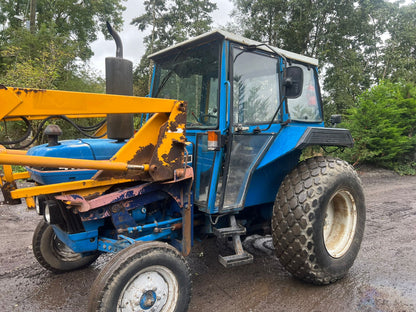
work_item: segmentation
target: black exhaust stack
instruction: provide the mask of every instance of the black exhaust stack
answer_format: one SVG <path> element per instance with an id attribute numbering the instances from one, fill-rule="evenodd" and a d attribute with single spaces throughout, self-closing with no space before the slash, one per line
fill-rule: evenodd
<path id="1" fill-rule="evenodd" d="M 133 66 L 132 62 L 123 58 L 123 46 L 120 37 L 117 33 L 107 21 L 107 28 L 114 39 L 116 43 L 116 57 L 108 57 L 105 59 L 106 75 L 106 94 L 112 94 L 132 96 L 133 94 L 133 72 L 132 70 Z M 123 141 L 132 137 L 134 133 L 133 114 L 107 114 L 107 134 L 108 138 Z"/>

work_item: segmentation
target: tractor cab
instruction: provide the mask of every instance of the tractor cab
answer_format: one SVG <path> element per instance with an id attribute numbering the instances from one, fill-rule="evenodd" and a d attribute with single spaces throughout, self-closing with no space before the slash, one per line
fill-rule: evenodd
<path id="1" fill-rule="evenodd" d="M 288 172 L 297 164 L 301 151 L 298 147 L 306 128 L 315 130 L 323 126 L 322 106 L 317 73 L 317 60 L 273 47 L 222 31 L 217 30 L 156 53 L 150 56 L 155 64 L 150 97 L 181 99 L 188 103 L 187 110 L 186 137 L 192 144 L 188 146 L 188 164 L 194 168 L 195 177 L 194 200 L 199 210 L 212 214 L 243 210 L 246 206 L 266 205 L 272 203 L 281 181 Z"/>

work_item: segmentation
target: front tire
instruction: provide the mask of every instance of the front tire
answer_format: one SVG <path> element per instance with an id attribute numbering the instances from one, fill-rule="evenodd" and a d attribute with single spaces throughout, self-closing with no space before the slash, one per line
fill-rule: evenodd
<path id="1" fill-rule="evenodd" d="M 62 273 L 71 271 L 85 267 L 91 264 L 98 258 L 99 254 L 98 252 L 87 255 L 83 255 L 80 253 L 76 253 L 63 243 L 55 234 L 52 226 L 42 219 L 39 223 L 34 232 L 32 243 L 33 252 L 35 257 L 40 264 L 47 269 L 55 273 Z"/>
<path id="2" fill-rule="evenodd" d="M 364 196 L 361 182 L 353 168 L 346 162 L 335 158 L 327 157 L 315 157 L 300 163 L 291 173 L 287 175 L 279 189 L 274 206 L 272 220 L 273 240 L 277 256 L 284 267 L 294 276 L 299 279 L 316 284 L 326 284 L 331 283 L 345 276 L 352 265 L 358 253 L 363 236 L 365 221 L 365 207 Z"/>
<path id="3" fill-rule="evenodd" d="M 88 312 L 97 311 L 131 311 L 178 312 L 187 311 L 191 296 L 191 280 L 189 267 L 182 255 L 174 248 L 166 243 L 158 242 L 149 242 L 147 243 L 137 243 L 122 250 L 107 264 L 97 277 L 90 293 L 88 307 Z"/>

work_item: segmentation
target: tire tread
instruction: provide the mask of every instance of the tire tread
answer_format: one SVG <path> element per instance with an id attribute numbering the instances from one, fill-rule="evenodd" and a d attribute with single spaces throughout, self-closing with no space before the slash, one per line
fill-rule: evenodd
<path id="1" fill-rule="evenodd" d="M 313 226 L 317 219 L 315 214 L 319 208 L 319 198 L 336 175 L 343 174 L 349 175 L 358 182 L 359 188 L 362 188 L 361 182 L 355 170 L 346 161 L 331 157 L 314 157 L 301 162 L 287 175 L 279 189 L 273 209 L 272 224 L 272 233 L 276 254 L 283 266 L 295 277 L 304 281 L 320 285 L 332 283 L 342 278 L 345 274 L 331 274 L 318 265 L 315 251 Z"/>

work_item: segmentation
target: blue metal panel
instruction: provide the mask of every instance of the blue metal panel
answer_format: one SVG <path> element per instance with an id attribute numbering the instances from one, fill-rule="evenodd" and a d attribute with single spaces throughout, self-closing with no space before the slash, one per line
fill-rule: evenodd
<path id="1" fill-rule="evenodd" d="M 55 233 L 58 238 L 75 252 L 80 253 L 96 251 L 98 247 L 98 230 L 95 230 L 86 232 L 82 232 L 74 234 L 69 234 L 63 231 L 58 227 L 56 225 L 52 225 Z"/>
<path id="2" fill-rule="evenodd" d="M 38 156 L 68 158 L 94 160 L 106 160 L 111 158 L 125 143 L 123 142 L 119 143 L 113 140 L 105 139 L 81 139 L 77 140 L 69 140 L 59 141 L 60 145 L 54 146 L 49 146 L 46 144 L 36 146 L 28 150 L 27 155 Z M 86 179 L 90 179 L 98 170 L 87 170 L 83 169 L 69 170 L 40 170 L 27 167 L 32 179 L 38 183 L 43 185 L 50 184 L 83 180 Z"/>
<path id="3" fill-rule="evenodd" d="M 77 159 L 86 159 L 90 160 L 94 159 L 94 155 L 89 144 L 86 143 L 81 140 L 66 140 L 64 141 L 59 141 L 60 145 L 54 146 L 49 146 L 46 144 L 36 146 L 28 150 L 27 155 L 50 157 L 72 158 Z"/>
<path id="4" fill-rule="evenodd" d="M 118 152 L 121 147 L 125 145 L 125 142 L 118 142 L 114 140 L 104 139 L 82 139 L 81 141 L 89 145 L 92 151 L 95 160 L 107 160 L 111 158 L 114 154 Z"/>
<path id="5" fill-rule="evenodd" d="M 228 74 L 228 67 L 229 47 L 230 45 L 228 41 L 224 41 L 222 46 L 221 59 L 220 82 L 220 116 L 219 129 L 222 135 L 226 134 L 228 129 L 231 116 L 229 115 L 231 102 L 230 93 L 231 91 L 230 84 L 227 78 Z M 214 162 L 210 188 L 207 208 L 206 212 L 213 214 L 218 212 L 218 208 L 215 206 L 216 201 L 218 180 L 220 176 L 220 171 L 222 166 L 224 155 L 224 148 L 221 148 L 221 150 L 215 152 Z"/>
<path id="6" fill-rule="evenodd" d="M 35 169 L 28 167 L 26 168 L 30 174 L 32 179 L 36 182 L 43 185 L 59 183 L 65 182 L 69 182 L 82 180 L 89 179 L 98 171 L 96 170 L 81 169 L 77 170 L 58 170 L 44 171 Z"/>
<path id="7" fill-rule="evenodd" d="M 50 157 L 55 157 L 79 159 L 96 160 L 105 160 L 110 158 L 126 143 L 117 143 L 116 141 L 107 139 L 80 139 L 76 140 L 69 140 L 59 141 L 60 145 L 53 146 L 49 146 L 46 144 L 36 146 L 28 150 L 27 155 Z"/>
<path id="8" fill-rule="evenodd" d="M 309 124 L 297 124 L 293 123 L 286 126 L 282 129 L 277 137 L 263 158 L 258 167 L 259 169 L 273 162 L 277 159 L 290 152 L 294 150 L 300 138 L 301 138 L 308 126 L 314 126 L 318 127 L 323 125 L 319 123 Z"/>
<path id="9" fill-rule="evenodd" d="M 117 252 L 131 245 L 131 239 L 125 239 L 128 237 L 118 240 L 107 238 L 100 238 L 98 241 L 98 245 L 97 249 L 102 252 L 113 253 Z M 160 233 L 150 234 L 134 239 L 135 242 L 146 241 L 155 241 L 168 238 L 170 236 L 175 235 L 171 230 L 167 230 Z M 124 237 L 123 234 L 119 236 Z"/>
<path id="10" fill-rule="evenodd" d="M 295 167 L 298 162 L 301 152 L 300 150 L 296 150 L 289 153 L 255 171 L 250 182 L 245 202 L 245 207 L 253 206 L 268 203 L 273 203 L 280 185 L 286 175 Z"/>
<path id="11" fill-rule="evenodd" d="M 228 67 L 229 43 L 228 41 L 224 41 L 222 48 L 221 58 L 220 83 L 220 94 L 219 98 L 220 102 L 220 120 L 219 125 L 221 133 L 224 134 L 228 128 L 227 119 L 229 122 L 228 109 L 231 101 L 230 96 L 230 84 L 227 78 Z"/>
<path id="12" fill-rule="evenodd" d="M 85 221 L 81 223 L 83 224 L 85 231 L 89 232 L 88 231 L 98 230 L 98 228 L 104 226 L 105 219 L 99 219 L 98 220 L 86 221 Z"/>

